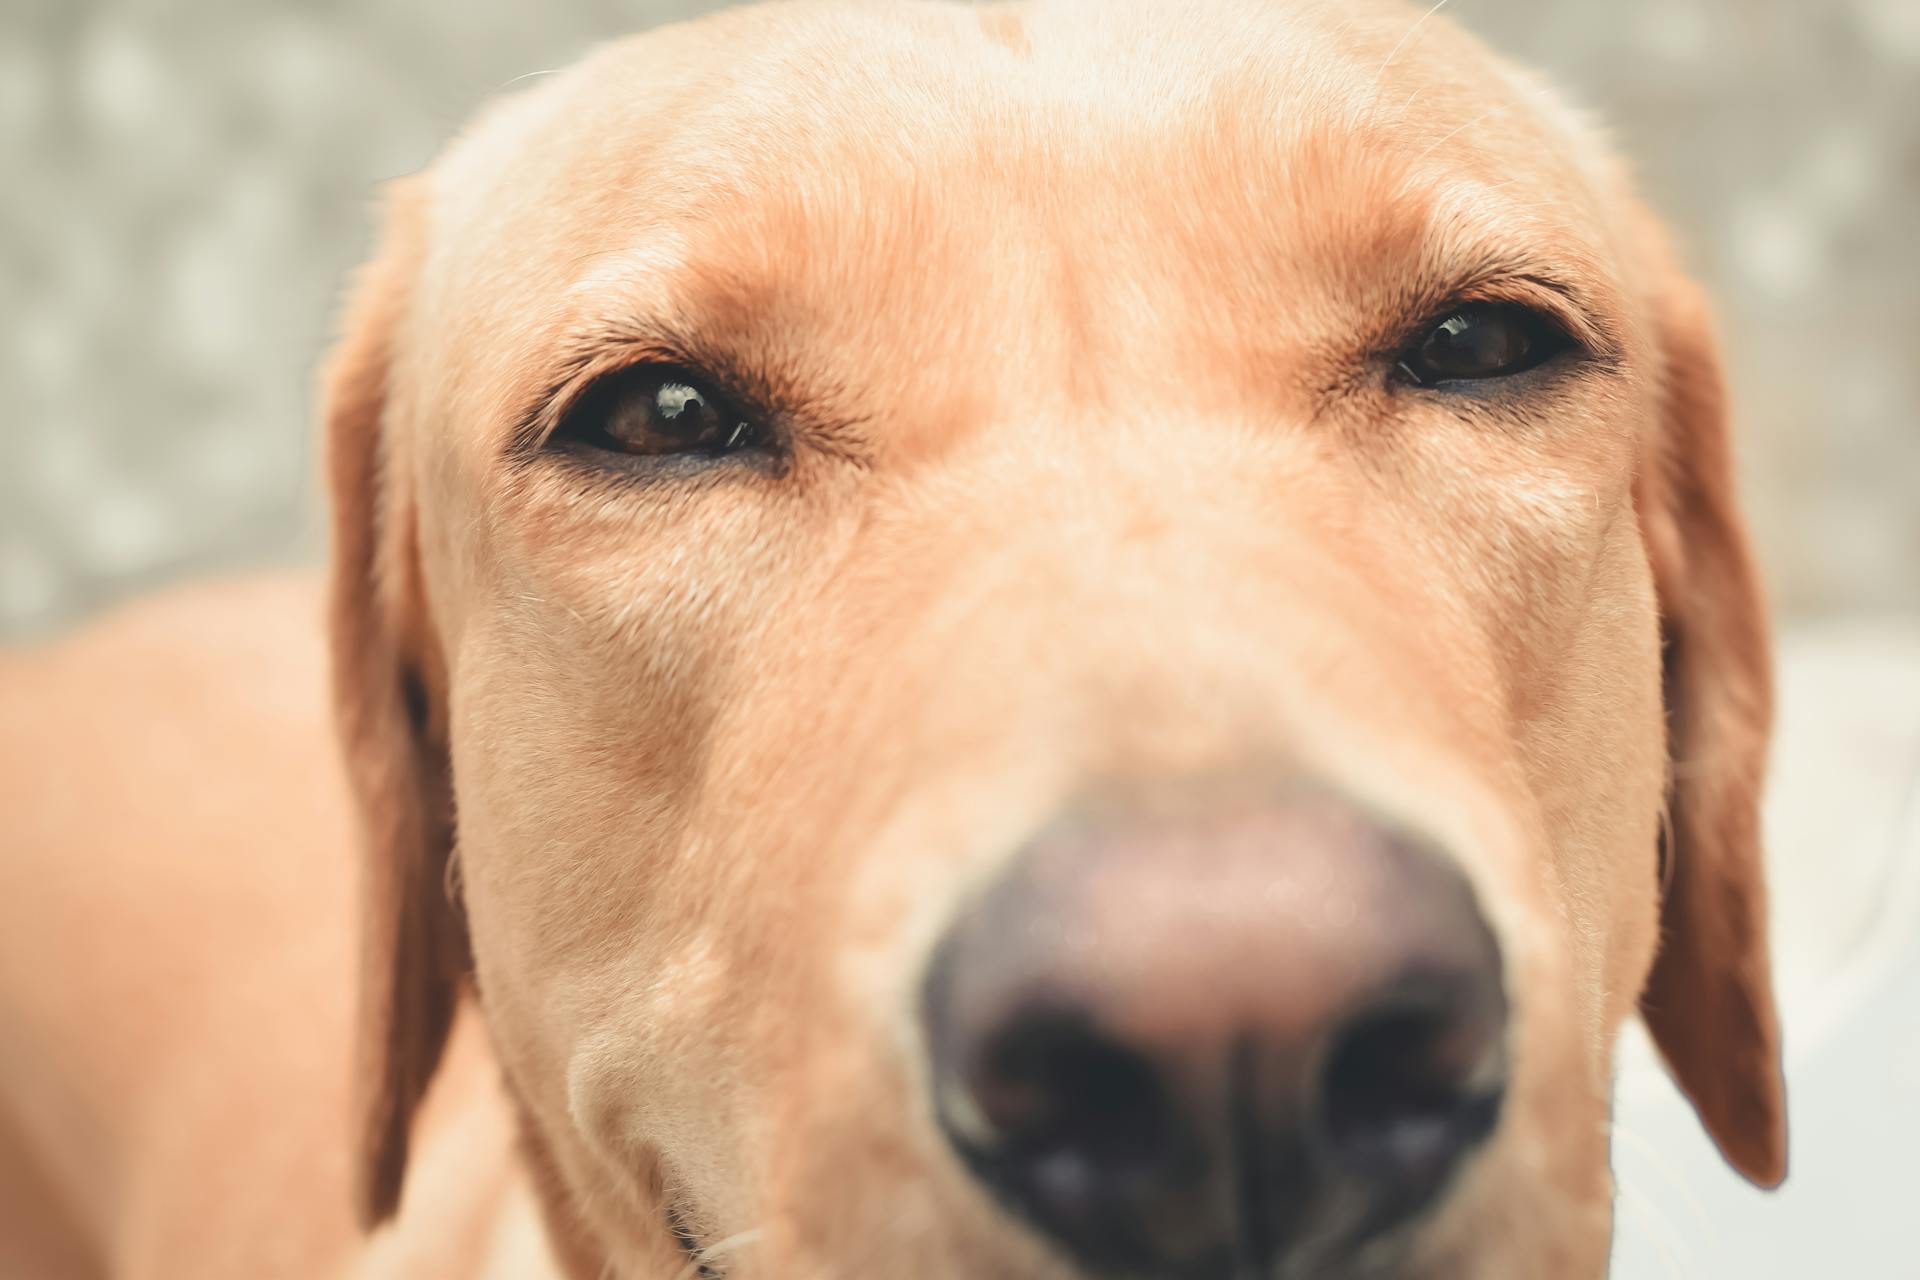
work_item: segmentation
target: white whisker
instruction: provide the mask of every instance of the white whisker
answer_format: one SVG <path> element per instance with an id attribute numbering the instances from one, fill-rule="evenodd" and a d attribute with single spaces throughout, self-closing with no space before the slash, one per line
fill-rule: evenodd
<path id="1" fill-rule="evenodd" d="M 699 1280 L 708 1264 L 758 1242 L 765 1233 L 759 1227 L 742 1231 L 702 1248 L 693 1251 L 690 1262 L 678 1274 L 675 1280 Z"/>
<path id="2" fill-rule="evenodd" d="M 1659 1255 L 1665 1272 L 1678 1280 L 1683 1280 L 1690 1274 L 1692 1255 L 1682 1235 L 1661 1215 L 1653 1202 L 1622 1184 L 1616 1184 L 1616 1205 L 1629 1210 L 1647 1226 L 1646 1237 Z"/>
<path id="3" fill-rule="evenodd" d="M 753 1228 L 736 1233 L 698 1251 L 700 1260 L 704 1262 L 716 1259 L 758 1242 L 764 1234 L 763 1229 Z"/>
<path id="4" fill-rule="evenodd" d="M 1660 1175 L 1667 1188 L 1677 1195 L 1692 1220 L 1692 1225 L 1704 1231 L 1710 1227 L 1710 1221 L 1704 1205 L 1673 1163 L 1648 1139 L 1616 1123 L 1611 1126 L 1614 1139 L 1626 1142 L 1649 1167 Z"/>
<path id="5" fill-rule="evenodd" d="M 1485 111 L 1454 128 L 1423 150 L 1413 163 L 1418 164 L 1434 151 L 1460 134 L 1496 114 L 1504 108 L 1499 105 Z"/>
<path id="6" fill-rule="evenodd" d="M 1399 54 L 1427 20 L 1444 7 L 1451 0 L 1439 0 L 1413 23 L 1392 49 L 1375 74 L 1370 105 L 1377 105 L 1385 74 Z"/>
<path id="7" fill-rule="evenodd" d="M 554 69 L 531 71 L 514 77 L 503 84 L 502 89 L 508 88 L 525 80 L 558 74 L 561 69 Z"/>

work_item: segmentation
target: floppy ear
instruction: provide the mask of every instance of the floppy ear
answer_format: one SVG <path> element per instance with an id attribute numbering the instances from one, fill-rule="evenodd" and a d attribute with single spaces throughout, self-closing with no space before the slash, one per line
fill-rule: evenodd
<path id="1" fill-rule="evenodd" d="M 383 247 L 355 284 L 342 338 L 324 377 L 322 404 L 331 505 L 330 620 L 335 709 L 362 840 L 362 945 L 355 1078 L 357 1214 L 369 1229 L 397 1209 L 412 1118 L 444 1048 L 465 964 L 465 930 L 446 896 L 452 820 L 444 725 L 444 679 L 424 618 L 410 469 L 387 428 L 396 329 L 404 320 L 424 232 L 418 192 L 395 183 Z"/>
<path id="2" fill-rule="evenodd" d="M 1662 850 L 1664 891 L 1661 946 L 1640 1003 L 1643 1016 L 1682 1091 L 1729 1162 L 1754 1183 L 1772 1188 L 1785 1177 L 1787 1153 L 1785 1098 L 1778 1024 L 1771 990 L 1767 908 L 1757 809 L 1772 718 L 1771 662 L 1765 609 L 1734 494 L 1725 391 L 1708 311 L 1699 289 L 1674 270 L 1661 285 L 1658 327 L 1666 365 L 1659 430 L 1637 482 L 1636 498 L 1651 554 L 1662 616 L 1669 748 L 1669 828 Z"/>

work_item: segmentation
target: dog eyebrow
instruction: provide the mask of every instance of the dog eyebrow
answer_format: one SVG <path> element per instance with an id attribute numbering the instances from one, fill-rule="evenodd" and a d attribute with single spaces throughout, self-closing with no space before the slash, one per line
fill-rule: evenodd
<path id="1" fill-rule="evenodd" d="M 1462 182 L 1446 185 L 1416 200 L 1405 234 L 1418 247 L 1406 262 L 1407 277 L 1394 307 L 1408 326 L 1436 318 L 1451 306 L 1467 302 L 1512 303 L 1532 306 L 1547 312 L 1594 354 L 1618 359 L 1627 344 L 1626 310 L 1620 284 L 1608 267 L 1613 257 L 1574 224 L 1555 215 L 1560 206 L 1516 202 L 1500 190 L 1505 185 Z"/>

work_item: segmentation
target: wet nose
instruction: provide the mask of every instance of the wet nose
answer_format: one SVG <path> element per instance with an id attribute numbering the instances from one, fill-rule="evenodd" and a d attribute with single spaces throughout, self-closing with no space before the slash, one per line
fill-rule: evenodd
<path id="1" fill-rule="evenodd" d="M 932 957 L 922 1007 L 938 1120 L 963 1162 L 1003 1205 L 1094 1272 L 1216 1279 L 1265 1274 L 1310 1252 L 1318 1267 L 1377 1241 L 1435 1202 L 1463 1161 L 1495 1131 L 1504 1089 L 1506 1008 L 1498 946 L 1456 864 L 1429 844 L 1332 796 L 1229 798 L 1200 787 L 1189 795 L 1094 809 L 1062 822 L 1035 841 L 954 921 Z"/>

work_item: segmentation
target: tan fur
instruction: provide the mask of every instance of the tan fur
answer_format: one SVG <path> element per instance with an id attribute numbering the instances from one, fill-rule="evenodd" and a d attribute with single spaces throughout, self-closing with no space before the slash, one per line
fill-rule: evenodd
<path id="1" fill-rule="evenodd" d="M 1420 1277 L 1600 1276 L 1609 1239 L 1608 1104 L 1614 1035 L 1638 1005 L 1728 1159 L 1763 1184 L 1785 1173 L 1785 1124 L 1755 817 L 1768 725 L 1767 635 L 1731 487 L 1724 397 L 1703 307 L 1594 134 L 1445 23 L 1390 4 L 1053 0 L 994 10 L 852 1 L 736 11 L 620 44 L 494 108 L 427 173 L 395 190 L 382 253 L 360 281 L 324 394 L 333 525 L 331 590 L 263 583 L 173 596 L 0 667 L 8 828 L 0 888 L 0 1269 L 53 1276 L 681 1276 L 672 1214 L 733 1280 L 1061 1275 L 961 1172 L 931 1126 L 912 1026 L 916 974 L 953 904 L 1088 782 L 1255 766 L 1325 778 L 1437 835 L 1471 877 L 1508 958 L 1516 1078 L 1500 1132 L 1419 1238 Z M 727 353 L 792 401 L 793 456 L 783 471 L 619 486 L 524 448 L 573 354 L 606 371 L 641 355 L 662 329 Z M 1494 259 L 1537 304 L 1536 267 L 1575 284 L 1578 328 L 1610 365 L 1543 386 L 1524 410 L 1395 392 L 1378 355 Z M 324 612 L 345 770 L 331 756 L 321 679 Z"/>

